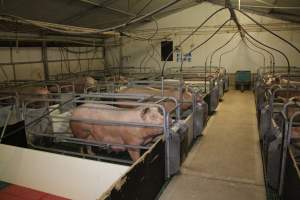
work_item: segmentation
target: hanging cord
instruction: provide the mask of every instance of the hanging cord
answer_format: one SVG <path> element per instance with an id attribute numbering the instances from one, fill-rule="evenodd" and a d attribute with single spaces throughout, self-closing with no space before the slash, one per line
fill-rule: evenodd
<path id="1" fill-rule="evenodd" d="M 284 57 L 287 63 L 288 67 L 288 74 L 290 74 L 290 63 L 288 58 L 285 53 L 284 53 L 281 51 L 277 49 L 267 45 L 260 41 L 259 41 L 256 39 L 251 35 L 242 27 L 241 27 L 243 31 L 244 31 L 246 35 L 250 37 L 251 39 L 260 44 L 279 53 Z"/>
<path id="2" fill-rule="evenodd" d="M 90 61 L 91 61 L 93 65 L 94 63 L 94 61 L 98 52 L 98 48 L 95 48 L 93 54 L 93 55 L 90 59 L 87 53 L 88 60 L 89 58 L 88 63 L 88 72 L 90 69 Z M 102 50 L 103 52 L 103 49 Z M 94 69 L 94 66 L 93 67 Z"/>
<path id="3" fill-rule="evenodd" d="M 178 44 L 180 45 L 176 45 L 179 47 L 184 43 L 192 36 L 208 21 L 214 16 L 221 11 L 225 10 L 226 9 L 228 8 L 221 8 L 219 9 L 213 13 L 207 18 L 193 31 L 183 40 Z M 164 63 L 162 67 L 161 75 L 162 77 L 164 76 L 164 72 L 165 66 L 170 56 L 174 53 L 176 49 L 173 49 L 172 53 L 171 51 L 170 53 L 166 58 Z"/>
<path id="4" fill-rule="evenodd" d="M 159 72 L 160 72 L 162 68 L 161 69 L 161 64 L 159 60 L 157 59 L 156 58 L 155 60 L 155 55 L 154 57 L 155 61 L 156 59 L 159 67 Z M 156 49 L 154 45 L 153 44 L 154 50 L 155 52 L 158 57 L 160 57 L 161 56 L 157 49 Z"/>
<path id="5" fill-rule="evenodd" d="M 66 47 L 60 47 L 63 49 L 67 52 L 75 54 L 81 54 L 90 53 L 95 51 L 99 48 L 97 47 L 95 47 L 89 50 L 83 51 L 75 51 L 70 49 Z"/>
<path id="6" fill-rule="evenodd" d="M 145 68 L 147 64 L 150 60 L 151 59 L 155 61 L 158 65 L 159 68 L 161 68 L 159 61 L 154 57 L 155 52 L 155 48 L 152 42 L 150 41 L 148 42 L 150 42 L 149 46 L 152 50 L 150 55 L 150 51 L 147 51 L 146 55 L 143 58 L 140 63 L 139 67 L 140 73 L 142 70 L 142 65 L 144 64 L 145 67 L 143 68 Z"/>
<path id="7" fill-rule="evenodd" d="M 203 42 L 192 49 L 186 54 L 189 54 L 201 47 L 201 46 L 205 44 L 217 34 L 227 23 L 231 21 L 231 18 L 227 20 L 212 34 L 212 35 Z M 181 61 L 180 72 L 182 72 L 183 64 L 184 60 L 182 59 Z M 206 67 L 205 70 L 206 72 Z"/>
<path id="8" fill-rule="evenodd" d="M 273 54 L 269 51 L 264 48 L 257 45 L 252 41 L 247 37 L 249 36 L 245 36 L 246 40 L 251 43 L 251 44 L 257 48 L 262 50 L 266 52 L 270 55 L 270 58 L 271 66 L 270 66 L 272 69 L 274 75 L 275 60 L 275 58 Z"/>
<path id="9" fill-rule="evenodd" d="M 155 30 L 152 35 L 147 38 L 142 37 L 138 36 L 134 35 L 136 36 L 134 36 L 129 33 L 121 31 L 120 33 L 123 35 L 133 39 L 136 40 L 144 41 L 159 40 L 165 39 L 165 37 L 161 38 L 153 38 L 157 35 L 159 28 L 157 20 L 152 16 L 151 19 L 152 17 L 152 21 L 154 21 L 155 25 Z"/>
<path id="10" fill-rule="evenodd" d="M 227 23 L 231 21 L 231 18 L 227 20 L 211 35 L 211 36 L 203 42 L 192 49 L 187 53 L 190 54 L 194 51 L 199 48 L 207 42 L 217 34 Z M 207 79 L 206 74 L 207 68 L 205 65 L 205 82 L 204 86 L 205 88 L 204 92 L 206 93 L 206 85 Z M 182 74 L 183 63 L 184 61 L 183 59 L 181 60 L 180 73 Z"/>
<path id="11" fill-rule="evenodd" d="M 288 67 L 288 81 L 287 85 L 289 89 L 290 83 L 290 63 L 288 57 L 287 58 L 286 54 L 279 50 L 269 46 L 259 41 L 252 36 L 242 27 L 241 27 L 242 29 L 246 34 L 247 35 L 253 40 L 262 45 L 279 53 L 284 57 L 287 63 Z"/>
<path id="12" fill-rule="evenodd" d="M 244 43 L 248 49 L 262 56 L 264 65 L 265 68 L 266 65 L 266 61 L 265 63 L 266 60 L 265 55 L 263 53 L 256 50 L 252 48 L 247 44 L 246 40 L 243 40 Z"/>
<path id="13" fill-rule="evenodd" d="M 136 16 L 139 16 L 153 1 L 154 0 L 149 0 L 137 13 Z"/>
<path id="14" fill-rule="evenodd" d="M 155 61 L 156 63 L 157 65 L 158 63 L 159 70 L 160 72 L 161 68 L 159 61 L 155 58 L 154 53 L 155 55 L 155 48 L 153 44 L 154 43 L 150 43 L 150 45 L 152 49 L 152 54 L 150 54 L 150 55 L 147 60 L 146 59 L 144 66 L 145 64 L 145 69 L 148 63 L 151 59 Z"/>
<path id="15" fill-rule="evenodd" d="M 62 48 L 59 48 L 60 53 L 63 58 L 65 65 L 65 69 L 66 67 L 67 72 L 71 73 L 71 70 L 68 62 L 66 57 Z"/>
<path id="16" fill-rule="evenodd" d="M 212 60 L 215 53 L 226 46 L 227 45 L 233 40 L 239 31 L 238 31 L 236 32 L 235 32 L 227 42 L 215 50 L 209 55 L 207 56 L 205 62 L 205 66 L 207 66 L 208 57 L 210 57 L 210 73 L 211 75 Z"/>
<path id="17" fill-rule="evenodd" d="M 241 39 L 236 46 L 229 50 L 221 54 L 219 58 L 219 69 L 221 65 L 222 56 L 229 53 L 233 51 L 238 47 L 239 47 L 240 43 L 241 45 L 242 40 L 243 39 Z"/>
<path id="18" fill-rule="evenodd" d="M 240 10 L 236 9 L 234 9 L 234 10 L 239 12 L 248 18 L 252 21 L 257 25 L 259 26 L 268 32 L 275 36 L 289 45 L 293 48 L 299 53 L 300 53 L 300 51 L 297 47 L 287 40 L 275 33 L 267 28 L 263 25 L 258 22 L 250 16 L 244 12 Z"/>
<path id="19" fill-rule="evenodd" d="M 107 47 L 106 49 L 110 52 L 108 52 L 111 58 L 113 69 L 115 67 L 117 62 L 115 62 L 115 57 L 113 55 L 112 48 L 111 47 Z"/>

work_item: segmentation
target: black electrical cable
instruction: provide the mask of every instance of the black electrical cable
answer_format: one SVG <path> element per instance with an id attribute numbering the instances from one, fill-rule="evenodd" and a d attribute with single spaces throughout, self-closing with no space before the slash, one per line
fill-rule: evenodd
<path id="1" fill-rule="evenodd" d="M 145 67 L 146 67 L 148 63 L 151 59 L 155 61 L 156 63 L 156 65 L 157 63 L 159 68 L 161 71 L 161 67 L 159 61 L 154 57 L 155 51 L 155 47 L 151 42 L 150 46 L 152 47 L 152 54 L 150 54 L 150 55 L 146 61 L 144 63 Z"/>
<path id="2" fill-rule="evenodd" d="M 221 62 L 222 56 L 233 51 L 239 46 L 242 41 L 242 39 L 241 39 L 236 46 L 229 50 L 221 54 L 219 58 L 219 69 L 221 65 Z"/>
<path id="3" fill-rule="evenodd" d="M 250 16 L 244 12 L 240 10 L 236 9 L 234 9 L 234 10 L 239 12 L 248 18 L 256 24 L 268 32 L 280 39 L 285 42 L 293 48 L 299 53 L 300 53 L 300 51 L 297 47 L 287 40 L 275 33 L 264 26 L 258 22 Z"/>
<path id="4" fill-rule="evenodd" d="M 230 43 L 239 31 L 238 31 L 234 33 L 227 42 L 218 48 L 213 51 L 210 55 L 210 57 L 209 54 L 206 58 L 205 65 L 206 67 L 208 58 L 209 56 L 210 58 L 210 74 L 211 72 L 212 62 L 212 58 L 216 52 L 223 48 Z"/>
<path id="5" fill-rule="evenodd" d="M 136 14 L 136 16 L 138 16 L 151 4 L 153 0 L 149 0 Z"/>
<path id="6" fill-rule="evenodd" d="M 192 53 L 194 51 L 199 48 L 206 43 L 218 33 L 226 24 L 232 20 L 231 18 L 227 20 L 212 34 L 212 35 L 203 42 L 192 49 L 186 54 L 188 54 Z M 182 58 L 181 63 L 180 72 L 182 72 L 183 64 L 184 60 Z M 206 69 L 205 70 L 206 72 Z"/>
<path id="7" fill-rule="evenodd" d="M 126 36 L 135 40 L 145 41 L 156 40 L 160 40 L 165 39 L 165 37 L 161 38 L 155 38 L 155 39 L 153 38 L 157 35 L 159 28 L 157 20 L 153 17 L 152 18 L 153 22 L 154 20 L 155 26 L 156 27 L 154 33 L 150 36 L 148 38 L 144 38 L 139 36 L 133 36 L 128 33 L 124 32 L 119 32 L 122 34 L 125 36 Z"/>
<path id="8" fill-rule="evenodd" d="M 84 51 L 78 51 L 70 50 L 70 49 L 66 47 L 62 47 L 63 49 L 70 53 L 77 54 L 83 54 L 92 52 L 97 51 L 98 47 L 95 47 L 92 49 Z"/>
<path id="9" fill-rule="evenodd" d="M 139 70 L 141 73 L 142 69 L 142 66 L 148 56 L 148 52 L 146 48 L 147 53 L 145 55 L 142 59 L 139 66 Z M 153 51 L 154 51 L 154 50 L 153 49 Z"/>
<path id="10" fill-rule="evenodd" d="M 251 44 L 257 48 L 262 50 L 268 53 L 269 54 L 271 59 L 270 58 L 271 62 L 271 65 L 273 72 L 274 75 L 275 60 L 275 58 L 273 54 L 269 51 L 264 48 L 257 45 L 252 41 L 247 37 L 249 36 L 247 36 L 245 37 L 247 41 L 251 43 Z"/>
<path id="11" fill-rule="evenodd" d="M 281 54 L 285 59 L 287 63 L 288 67 L 288 74 L 290 74 L 290 63 L 288 57 L 281 51 L 277 49 L 267 45 L 262 42 L 259 41 L 249 34 L 243 27 L 242 25 L 241 28 L 244 32 L 244 33 L 250 37 L 251 39 L 264 46 L 277 52 Z"/>
<path id="12" fill-rule="evenodd" d="M 264 68 L 266 65 L 266 61 L 265 63 L 266 60 L 265 55 L 263 53 L 256 50 L 250 47 L 244 39 L 243 41 L 247 48 L 256 53 L 262 56 L 263 58 Z"/>
<path id="13" fill-rule="evenodd" d="M 193 31 L 182 41 L 177 46 L 179 47 L 193 35 L 208 21 L 214 16 L 221 11 L 226 9 L 228 8 L 221 8 L 219 9 L 213 13 L 207 18 Z M 161 75 L 162 77 L 164 74 L 164 72 L 165 66 L 170 56 L 174 53 L 176 49 L 175 49 L 171 52 L 170 53 L 165 60 L 164 65 L 163 63 Z"/>
<path id="14" fill-rule="evenodd" d="M 232 20 L 231 18 L 227 20 L 211 35 L 211 36 L 203 42 L 195 47 L 187 53 L 190 54 L 194 51 L 199 48 L 207 42 L 217 34 L 226 24 Z M 204 83 L 205 81 L 204 85 L 205 89 L 204 91 L 206 94 L 206 85 L 207 79 L 206 74 L 207 68 L 205 65 L 205 70 L 204 79 L 205 77 Z M 182 59 L 181 61 L 180 72 L 182 72 L 183 64 L 184 60 Z"/>
<path id="15" fill-rule="evenodd" d="M 241 28 L 246 34 L 247 35 L 253 40 L 264 46 L 269 48 L 281 54 L 285 59 L 287 63 L 288 67 L 288 82 L 287 84 L 289 88 L 290 82 L 290 63 L 288 58 L 283 52 L 279 50 L 269 46 L 257 40 L 252 36 L 242 27 Z"/>

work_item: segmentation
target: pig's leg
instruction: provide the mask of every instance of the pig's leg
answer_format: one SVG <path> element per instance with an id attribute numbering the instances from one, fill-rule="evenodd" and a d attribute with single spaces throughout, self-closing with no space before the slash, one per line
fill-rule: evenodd
<path id="1" fill-rule="evenodd" d="M 130 145 L 141 145 L 143 142 L 143 140 L 142 140 L 136 136 L 127 134 L 124 131 L 123 134 L 125 133 L 125 136 L 123 136 L 124 143 Z M 140 155 L 140 149 L 132 148 L 128 148 L 128 152 L 132 160 L 135 161 L 139 159 Z"/>
<path id="2" fill-rule="evenodd" d="M 140 155 L 140 150 L 136 149 L 128 149 L 128 152 L 132 160 L 135 161 L 139 159 Z"/>
<path id="3" fill-rule="evenodd" d="M 87 148 L 87 153 L 90 155 L 94 155 L 96 154 L 92 151 L 92 147 L 90 146 L 85 147 Z M 93 136 L 91 135 L 90 134 L 87 138 L 87 140 L 95 140 Z"/>

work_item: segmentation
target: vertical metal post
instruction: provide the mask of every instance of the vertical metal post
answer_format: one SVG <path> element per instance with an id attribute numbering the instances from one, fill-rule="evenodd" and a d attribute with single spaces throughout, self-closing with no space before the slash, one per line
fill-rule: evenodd
<path id="1" fill-rule="evenodd" d="M 161 96 L 164 96 L 164 78 L 162 75 L 161 80 Z"/>
<path id="2" fill-rule="evenodd" d="M 195 128 L 196 124 L 197 119 L 198 120 L 200 120 L 196 118 L 196 107 L 197 103 L 196 99 L 197 99 L 196 95 L 198 95 L 197 93 L 193 92 L 192 93 L 192 108 L 193 114 L 192 112 L 193 120 L 193 126 L 192 124 L 193 128 L 193 139 L 195 139 L 198 133 L 195 133 L 196 127 Z"/>
<path id="3" fill-rule="evenodd" d="M 49 70 L 48 65 L 47 50 L 47 45 L 45 41 L 43 41 L 42 46 L 42 58 L 44 69 L 44 78 L 45 80 L 49 80 Z"/>
<path id="4" fill-rule="evenodd" d="M 296 115 L 297 114 L 293 114 L 289 122 L 288 119 L 285 119 L 285 128 L 283 138 L 282 150 L 281 155 L 281 160 L 280 173 L 278 179 L 279 177 L 279 196 L 281 197 L 283 194 L 285 173 L 286 167 L 286 159 L 288 151 L 288 146 L 290 143 L 290 137 L 293 120 Z"/>
<path id="5" fill-rule="evenodd" d="M 183 95 L 183 88 L 184 84 L 183 75 L 182 73 L 181 76 L 179 84 L 179 106 L 180 104 L 179 108 L 179 112 L 181 115 L 182 110 L 181 109 L 181 104 L 183 107 L 184 102 Z M 180 115 L 178 116 L 180 117 Z"/>
<path id="6" fill-rule="evenodd" d="M 79 69 L 79 73 L 80 72 L 82 71 L 81 66 L 81 62 L 80 61 L 81 59 L 80 58 L 81 54 L 79 54 L 81 53 L 77 54 Z M 77 48 L 79 48 L 78 52 L 80 52 L 81 48 L 79 47 Z"/>
<path id="7" fill-rule="evenodd" d="M 123 60 L 123 38 L 124 37 L 120 36 L 119 41 L 120 45 L 119 43 L 119 67 L 118 74 L 120 80 L 120 74 L 122 73 L 123 65 L 124 65 Z"/>
<path id="8" fill-rule="evenodd" d="M 103 68 L 105 72 L 108 62 L 107 61 L 107 57 L 106 46 L 105 44 L 102 48 L 103 63 L 104 67 L 103 65 Z M 105 78 L 105 75 L 104 76 Z"/>
<path id="9" fill-rule="evenodd" d="M 14 82 L 16 79 L 16 73 L 14 61 L 13 56 L 13 49 L 14 48 L 10 47 L 10 61 L 12 64 L 13 74 Z"/>
<path id="10" fill-rule="evenodd" d="M 165 177 L 166 179 L 170 178 L 170 136 L 171 138 L 169 127 L 169 113 L 164 110 L 164 128 L 165 144 Z"/>

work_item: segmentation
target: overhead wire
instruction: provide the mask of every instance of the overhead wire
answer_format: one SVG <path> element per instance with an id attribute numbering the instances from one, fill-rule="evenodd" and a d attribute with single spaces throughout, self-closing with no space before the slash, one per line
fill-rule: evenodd
<path id="1" fill-rule="evenodd" d="M 263 46 L 264 46 L 277 52 L 282 55 L 285 59 L 287 63 L 288 67 L 288 74 L 290 71 L 290 63 L 288 58 L 286 54 L 279 50 L 268 45 L 267 45 L 264 43 L 258 40 L 246 31 L 243 27 L 242 25 L 241 27 L 245 34 L 249 36 L 251 39 L 260 44 Z"/>
<path id="2" fill-rule="evenodd" d="M 151 59 L 155 61 L 159 68 L 160 71 L 161 69 L 161 65 L 159 61 L 154 57 L 155 51 L 155 47 L 151 42 L 150 46 L 152 47 L 152 53 L 145 62 L 144 66 L 146 67 L 148 63 Z"/>
<path id="3" fill-rule="evenodd" d="M 120 33 L 124 35 L 125 36 L 126 36 L 135 40 L 140 40 L 144 41 L 153 40 L 161 40 L 165 38 L 153 38 L 157 35 L 159 28 L 157 20 L 152 16 L 151 19 L 152 17 L 152 21 L 154 21 L 155 25 L 155 30 L 152 34 L 152 35 L 147 38 L 146 38 L 139 36 L 134 36 L 129 33 L 128 33 L 121 31 Z"/>
<path id="4" fill-rule="evenodd" d="M 139 16 L 153 1 L 154 0 L 149 0 L 136 14 L 136 16 Z"/>
<path id="5" fill-rule="evenodd" d="M 194 35 L 199 29 L 203 27 L 206 22 L 208 21 L 214 16 L 218 13 L 228 8 L 221 8 L 217 10 L 209 16 L 195 29 L 184 39 L 177 45 L 177 47 L 181 47 L 181 45 L 185 43 L 188 39 Z M 173 50 L 172 50 L 166 58 L 164 63 L 162 67 L 161 75 L 163 78 L 164 74 L 164 70 L 167 62 L 170 56 L 174 54 L 173 53 L 177 50 L 175 49 Z"/>
<path id="6" fill-rule="evenodd" d="M 239 47 L 240 43 L 241 45 L 242 39 L 240 39 L 240 40 L 237 44 L 236 46 L 229 50 L 221 54 L 219 58 L 219 67 L 220 69 L 222 58 L 222 56 L 229 53 L 233 51 L 238 47 Z"/>
<path id="7" fill-rule="evenodd" d="M 100 47 L 95 47 L 92 49 L 91 49 L 84 51 L 78 51 L 72 50 L 67 47 L 60 47 L 62 48 L 66 51 L 70 53 L 77 54 L 81 54 L 90 53 L 95 51 Z"/>
<path id="8" fill-rule="evenodd" d="M 227 20 L 220 26 L 219 27 L 213 34 L 204 41 L 190 50 L 187 54 L 189 54 L 201 47 L 201 46 L 205 44 L 217 34 L 226 24 L 232 20 L 231 18 Z M 180 72 L 182 72 L 183 64 L 184 60 L 182 59 L 181 61 Z"/>
<path id="9" fill-rule="evenodd" d="M 219 50 L 223 48 L 231 42 L 235 37 L 239 31 L 238 31 L 234 33 L 227 42 L 222 45 L 216 49 L 210 54 L 206 57 L 205 63 L 205 67 L 207 65 L 208 57 L 210 57 L 210 72 L 211 74 L 212 59 L 213 55 Z"/>
<path id="10" fill-rule="evenodd" d="M 263 53 L 256 50 L 250 47 L 244 39 L 243 41 L 244 43 L 248 49 L 262 56 L 263 60 L 263 65 L 265 68 L 266 64 L 266 59 L 264 54 Z"/>
<path id="11" fill-rule="evenodd" d="M 274 75 L 275 68 L 274 70 L 275 64 L 275 58 L 273 54 L 269 51 L 264 48 L 259 46 L 249 39 L 248 36 L 245 36 L 246 40 L 251 43 L 251 44 L 257 48 L 262 50 L 269 54 L 270 58 L 270 66 L 272 69 Z"/>
<path id="12" fill-rule="evenodd" d="M 236 9 L 233 10 L 237 11 L 245 16 L 252 21 L 257 25 L 265 30 L 271 34 L 278 38 L 286 43 L 294 49 L 299 53 L 300 53 L 300 49 L 298 48 L 290 42 L 277 34 L 274 32 L 270 30 L 260 23 L 258 22 L 253 18 L 244 12 L 240 10 Z"/>

